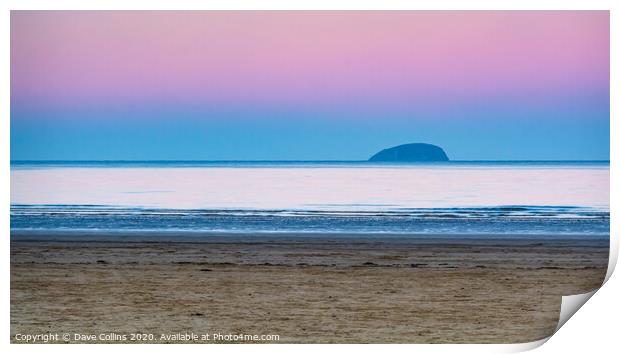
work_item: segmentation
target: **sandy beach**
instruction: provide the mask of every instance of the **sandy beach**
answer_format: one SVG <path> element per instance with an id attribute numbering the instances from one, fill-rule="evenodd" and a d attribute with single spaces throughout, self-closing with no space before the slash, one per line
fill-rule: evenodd
<path id="1" fill-rule="evenodd" d="M 33 234 L 13 232 L 11 246 L 11 342 L 19 334 L 48 332 L 92 335 L 142 333 L 153 334 L 156 342 L 187 342 L 161 336 L 183 333 L 278 335 L 278 343 L 509 343 L 533 341 L 551 335 L 557 325 L 562 295 L 588 292 L 600 286 L 607 268 L 608 242 L 604 240 L 495 238 L 487 236 L 483 239 L 397 238 L 330 238 L 326 235 L 315 237 L 253 237 L 249 235 L 234 237 L 179 237 L 153 238 L 119 234 L 101 237 L 40 233 Z M 70 342 L 94 342 L 72 338 Z"/>

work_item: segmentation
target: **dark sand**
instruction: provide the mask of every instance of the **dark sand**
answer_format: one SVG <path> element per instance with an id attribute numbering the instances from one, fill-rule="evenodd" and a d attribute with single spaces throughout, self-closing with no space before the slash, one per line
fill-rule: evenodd
<path id="1" fill-rule="evenodd" d="M 98 334 L 152 333 L 157 341 L 168 342 L 159 336 L 179 332 L 236 334 L 279 335 L 279 343 L 510 343 L 534 341 L 552 334 L 557 324 L 562 296 L 592 291 L 600 286 L 606 273 L 609 247 L 607 240 L 496 239 L 474 240 L 415 238 L 344 238 L 334 241 L 328 237 L 209 237 L 140 237 L 119 234 L 99 238 L 41 234 L 13 234 L 11 245 L 11 341 L 16 343 L 15 334 L 63 333 Z"/>

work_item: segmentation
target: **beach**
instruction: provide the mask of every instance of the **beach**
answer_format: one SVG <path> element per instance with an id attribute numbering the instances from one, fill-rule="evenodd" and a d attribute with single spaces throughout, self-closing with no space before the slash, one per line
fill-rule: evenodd
<path id="1" fill-rule="evenodd" d="M 299 234 L 258 235 L 246 234 L 227 235 L 192 233 L 122 233 L 102 234 L 42 231 L 38 232 L 13 231 L 11 243 L 11 342 L 17 334 L 46 332 L 95 335 L 106 334 L 148 333 L 154 335 L 154 342 L 189 342 L 167 335 L 187 333 L 278 335 L 277 343 L 513 343 L 534 341 L 552 334 L 557 324 L 562 296 L 592 291 L 601 285 L 606 273 L 609 249 L 608 238 L 574 237 L 473 236 L 444 238 L 439 235 L 379 235 L 360 237 L 355 235 Z M 71 338 L 70 342 L 94 342 Z"/>
<path id="2" fill-rule="evenodd" d="M 609 249 L 609 164 L 605 162 L 449 162 L 442 164 L 387 165 L 358 162 L 211 162 L 207 161 L 93 162 L 26 163 L 11 165 L 11 341 L 23 343 L 21 334 L 69 333 L 68 342 L 133 342 L 131 334 L 145 334 L 146 342 L 197 343 L 514 343 L 534 341 L 551 335 L 557 326 L 562 296 L 589 292 L 599 287 L 606 275 Z M 214 340 L 215 334 L 238 336 L 231 339 Z M 195 339 L 192 335 L 210 334 L 211 340 Z"/>

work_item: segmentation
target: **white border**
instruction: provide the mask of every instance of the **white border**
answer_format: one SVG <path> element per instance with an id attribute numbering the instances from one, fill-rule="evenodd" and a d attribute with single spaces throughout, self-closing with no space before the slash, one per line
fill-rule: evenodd
<path id="1" fill-rule="evenodd" d="M 4 229 L 1 255 L 4 268 L 2 275 L 2 314 L 3 318 L 2 327 L 6 336 L 2 344 L 4 352 L 27 352 L 41 349 L 52 352 L 80 352 L 84 350 L 107 353 L 111 348 L 125 350 L 137 348 L 120 345 L 113 347 L 90 344 L 86 349 L 81 345 L 58 345 L 36 346 L 9 345 L 10 321 L 9 242 L 10 188 L 9 184 L 10 168 L 10 122 L 9 118 L 10 72 L 10 9 L 17 10 L 55 9 L 112 10 L 156 9 L 167 10 L 195 9 L 214 10 L 373 10 L 601 10 L 611 10 L 611 119 L 610 123 L 611 141 L 611 208 L 612 212 L 611 229 L 611 254 L 607 280 L 611 275 L 617 261 L 618 249 L 618 223 L 614 212 L 618 207 L 619 194 L 618 183 L 620 179 L 618 160 L 620 151 L 617 137 L 620 130 L 617 114 L 617 104 L 620 100 L 619 92 L 614 83 L 620 83 L 617 67 L 618 57 L 618 24 L 613 21 L 620 2 L 609 0 L 565 0 L 561 1 L 545 0 L 498 1 L 488 0 L 471 0 L 466 2 L 455 0 L 432 1 L 394 0 L 389 1 L 371 0 L 348 1 L 344 0 L 220 0 L 181 0 L 169 1 L 155 0 L 142 2 L 133 0 L 86 1 L 74 0 L 57 0 L 53 2 L 41 0 L 10 1 L 5 1 L 1 19 L 3 29 L 0 42 L 4 54 L 1 60 L 5 80 L 0 89 L 0 103 L 2 111 L 2 128 L 0 132 L 0 144 L 2 151 L 2 209 L 0 213 L 0 226 Z M 542 347 L 537 351 L 560 352 L 597 348 L 597 352 L 612 352 L 617 346 L 615 339 L 618 314 L 616 302 L 619 294 L 620 283 L 615 276 L 605 285 L 582 310 Z M 484 353 L 512 352 L 531 349 L 545 342 L 544 340 L 536 343 L 517 345 L 414 345 L 348 345 L 340 348 L 364 352 L 383 350 L 409 353 L 413 350 L 435 353 L 463 352 Z M 171 345 L 161 346 L 151 345 L 147 349 L 154 353 L 165 353 L 178 350 L 197 351 L 245 351 L 277 353 L 282 352 L 314 352 L 318 347 L 303 345 L 241 345 L 229 346 Z"/>

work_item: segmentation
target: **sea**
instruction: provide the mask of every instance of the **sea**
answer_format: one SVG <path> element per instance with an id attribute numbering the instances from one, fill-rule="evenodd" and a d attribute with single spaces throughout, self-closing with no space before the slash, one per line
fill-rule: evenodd
<path id="1" fill-rule="evenodd" d="M 11 161 L 11 232 L 42 232 L 94 234 L 139 233 L 218 235 L 252 234 L 258 237 L 277 234 L 298 235 L 320 234 L 335 237 L 347 235 L 386 235 L 456 237 L 482 236 L 507 237 L 566 237 L 609 238 L 609 161 L 455 161 L 436 163 L 371 163 L 364 161 Z"/>

